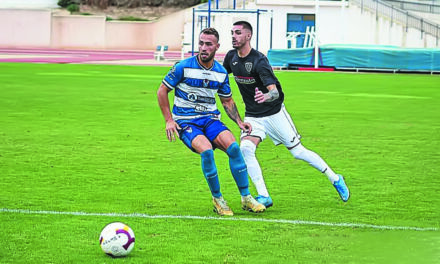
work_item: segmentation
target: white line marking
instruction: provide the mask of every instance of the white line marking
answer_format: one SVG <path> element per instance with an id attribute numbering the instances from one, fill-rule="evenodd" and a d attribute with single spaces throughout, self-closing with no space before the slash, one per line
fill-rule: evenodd
<path id="1" fill-rule="evenodd" d="M 359 93 L 354 93 L 352 94 L 346 94 L 347 96 L 360 97 L 365 97 L 380 98 L 384 98 L 401 99 L 432 99 L 429 97 L 416 96 L 402 95 L 384 94 L 377 94 Z"/>
<path id="2" fill-rule="evenodd" d="M 403 95 L 383 94 L 378 94 L 358 93 L 343 93 L 331 91 L 304 91 L 304 93 L 321 94 L 338 95 L 342 96 L 361 97 L 381 98 L 402 99 L 433 99 L 430 97 L 417 96 Z"/>
<path id="3" fill-rule="evenodd" d="M 118 77 L 125 78 L 140 78 L 144 79 L 149 78 L 156 78 L 161 79 L 165 75 L 157 75 L 137 74 L 105 74 L 101 73 L 97 74 L 93 72 L 80 72 L 82 73 L 76 72 L 39 72 L 35 74 L 37 75 L 46 76 L 81 76 L 98 78 L 105 77 L 109 77 L 120 78 Z"/>
<path id="4" fill-rule="evenodd" d="M 254 218 L 230 217 L 209 217 L 185 215 L 151 215 L 139 213 L 124 214 L 122 213 L 98 213 L 76 212 L 51 211 L 43 210 L 12 209 L 5 208 L 0 208 L 0 213 L 34 214 L 37 215 L 59 215 L 82 216 L 102 216 L 111 217 L 134 218 L 159 219 L 182 219 L 205 220 L 232 221 L 264 222 L 265 223 L 279 223 L 297 225 L 310 225 L 327 226 L 338 227 L 361 228 L 366 228 L 386 230 L 400 230 L 423 231 L 439 231 L 439 228 L 435 227 L 422 227 L 400 226 L 375 225 L 371 224 L 345 223 L 336 223 L 315 221 L 293 220 L 276 219 Z"/>

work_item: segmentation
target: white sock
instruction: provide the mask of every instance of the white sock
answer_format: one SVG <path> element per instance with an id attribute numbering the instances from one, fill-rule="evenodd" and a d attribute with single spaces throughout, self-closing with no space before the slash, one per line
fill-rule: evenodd
<path id="1" fill-rule="evenodd" d="M 259 195 L 267 197 L 269 196 L 265 183 L 262 173 L 261 168 L 256 158 L 255 154 L 256 148 L 255 144 L 248 140 L 243 140 L 240 145 L 241 150 L 247 166 L 248 173 Z"/>
<path id="2" fill-rule="evenodd" d="M 307 149 L 301 144 L 300 144 L 289 150 L 293 156 L 297 159 L 305 161 L 318 170 L 326 175 L 332 184 L 339 179 L 339 178 L 327 164 L 319 155 L 312 151 Z"/>
<path id="3" fill-rule="evenodd" d="M 327 168 L 324 172 L 325 174 L 328 178 L 333 185 L 334 183 L 334 182 L 339 180 L 339 176 L 329 167 L 327 167 Z"/>

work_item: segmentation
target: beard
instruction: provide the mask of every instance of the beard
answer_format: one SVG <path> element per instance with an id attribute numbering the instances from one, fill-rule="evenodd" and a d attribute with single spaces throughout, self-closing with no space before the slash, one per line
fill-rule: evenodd
<path id="1" fill-rule="evenodd" d="M 242 48 L 245 44 L 246 43 L 234 42 L 233 41 L 232 46 L 234 49 L 238 49 Z"/>
<path id="2" fill-rule="evenodd" d="M 207 62 L 211 61 L 214 57 L 215 54 L 214 53 L 210 55 L 204 58 L 205 57 L 199 56 L 199 57 L 202 62 Z"/>

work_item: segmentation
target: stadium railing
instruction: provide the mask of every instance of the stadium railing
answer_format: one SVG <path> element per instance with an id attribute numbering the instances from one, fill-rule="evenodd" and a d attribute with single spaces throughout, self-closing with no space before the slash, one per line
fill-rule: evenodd
<path id="1" fill-rule="evenodd" d="M 422 2 L 405 1 L 399 0 L 385 0 L 386 2 L 391 4 L 394 6 L 403 10 L 409 10 L 428 13 L 439 14 L 440 14 L 440 1 L 438 4 Z"/>
<path id="2" fill-rule="evenodd" d="M 380 15 L 387 17 L 393 22 L 399 23 L 405 26 L 407 31 L 409 27 L 420 31 L 422 36 L 425 33 L 431 35 L 435 37 L 438 44 L 440 37 L 440 25 L 425 19 L 416 15 L 411 14 L 407 11 L 395 7 L 391 4 L 380 0 L 352 0 L 350 1 L 356 4 L 360 7 L 362 11 L 367 10 L 376 14 L 376 17 Z"/>

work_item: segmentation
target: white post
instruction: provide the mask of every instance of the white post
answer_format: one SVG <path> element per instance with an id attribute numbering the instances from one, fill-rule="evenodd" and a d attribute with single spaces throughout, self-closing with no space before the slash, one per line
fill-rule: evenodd
<path id="1" fill-rule="evenodd" d="M 318 68 L 319 61 L 318 42 L 318 22 L 319 4 L 319 0 L 315 0 L 315 28 L 314 51 L 314 59 L 315 57 L 314 64 L 314 68 Z"/>
<path id="2" fill-rule="evenodd" d="M 345 20 L 345 7 L 346 3 L 345 0 L 342 0 L 341 3 L 342 7 L 341 8 L 341 13 L 340 24 L 342 28 L 341 31 L 341 44 L 344 44 L 345 42 L 345 33 L 346 29 Z"/>
<path id="3" fill-rule="evenodd" d="M 181 60 L 185 59 L 184 58 L 185 44 L 185 42 L 184 33 L 181 34 L 182 38 L 182 42 L 181 55 Z"/>
<path id="4" fill-rule="evenodd" d="M 308 40 L 309 42 L 310 31 L 310 27 L 308 26 L 307 25 L 304 39 L 303 48 L 307 48 L 309 47 Z"/>

